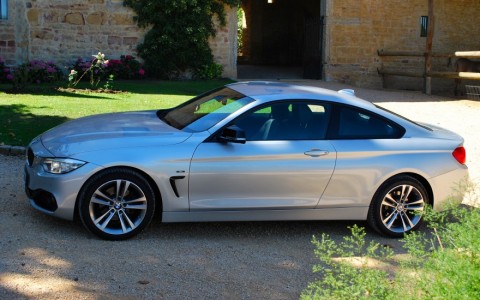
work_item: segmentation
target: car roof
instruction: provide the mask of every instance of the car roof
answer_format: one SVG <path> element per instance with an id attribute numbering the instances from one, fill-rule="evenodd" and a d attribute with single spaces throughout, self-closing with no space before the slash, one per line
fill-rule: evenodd
<path id="1" fill-rule="evenodd" d="M 252 81 L 248 82 L 241 82 L 229 84 L 226 86 L 249 97 L 257 101 L 267 101 L 287 99 L 315 99 L 329 101 L 371 109 L 375 107 L 371 102 L 355 97 L 352 90 L 343 90 L 337 91 L 316 87 L 290 84 L 278 82 L 260 81 Z"/>

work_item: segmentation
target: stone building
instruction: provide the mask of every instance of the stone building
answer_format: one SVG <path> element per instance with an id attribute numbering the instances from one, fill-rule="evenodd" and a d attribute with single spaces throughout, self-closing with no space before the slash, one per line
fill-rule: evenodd
<path id="1" fill-rule="evenodd" d="M 224 76 L 236 79 L 239 66 L 266 66 L 296 70 L 298 77 L 336 81 L 367 87 L 380 87 L 384 84 L 389 87 L 420 89 L 423 84 L 421 78 L 390 76 L 383 78 L 376 71 L 381 68 L 424 72 L 424 57 L 381 57 L 376 53 L 380 49 L 395 51 L 425 52 L 426 43 L 425 29 L 428 13 L 428 0 L 241 0 L 244 15 L 241 48 L 237 54 L 237 8 L 227 9 L 227 27 L 219 28 L 217 34 L 210 43 L 216 61 L 224 66 Z M 70 65 L 78 57 L 87 57 L 100 51 L 113 58 L 125 54 L 135 54 L 137 44 L 141 42 L 146 31 L 137 27 L 133 20 L 134 12 L 123 6 L 123 0 L 0 0 L 0 55 L 8 64 L 13 65 L 33 59 L 51 60 L 60 65 Z M 433 53 L 452 54 L 456 51 L 480 50 L 479 26 L 480 0 L 433 0 L 435 20 L 433 46 Z M 454 70 L 446 56 L 433 59 L 433 69 L 437 71 Z M 434 79 L 434 87 L 440 88 L 451 81 Z"/>
<path id="2" fill-rule="evenodd" d="M 386 76 L 384 82 L 377 69 L 399 70 L 424 74 L 425 57 L 380 57 L 376 52 L 381 49 L 392 51 L 426 52 L 425 19 L 428 14 L 428 0 L 250 0 L 243 0 L 242 4 L 245 14 L 242 55 L 246 55 L 238 62 L 259 65 L 296 66 L 301 69 L 299 75 L 308 78 L 342 82 L 365 87 L 389 87 L 413 89 L 421 89 L 423 85 L 422 78 Z M 480 0 L 433 0 L 435 21 L 432 53 L 443 54 L 452 54 L 456 51 L 469 51 L 480 50 L 480 21 L 478 17 L 480 13 Z M 433 71 L 453 71 L 453 66 L 446 57 L 433 58 Z M 453 85 L 453 80 L 433 79 L 434 88 L 441 89 L 444 85 Z"/>

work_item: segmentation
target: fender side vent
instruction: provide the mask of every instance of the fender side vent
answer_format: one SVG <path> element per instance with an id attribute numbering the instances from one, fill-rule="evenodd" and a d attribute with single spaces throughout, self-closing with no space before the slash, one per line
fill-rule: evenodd
<path id="1" fill-rule="evenodd" d="M 181 197 L 180 196 L 176 185 L 176 180 L 180 180 L 185 178 L 185 176 L 173 176 L 172 178 L 171 176 L 169 180 L 173 191 L 177 198 Z"/>

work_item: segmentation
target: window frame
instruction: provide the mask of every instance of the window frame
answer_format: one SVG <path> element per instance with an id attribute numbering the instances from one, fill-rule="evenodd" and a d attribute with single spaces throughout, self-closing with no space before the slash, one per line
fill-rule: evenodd
<path id="1" fill-rule="evenodd" d="M 420 37 L 426 37 L 428 36 L 428 32 L 429 20 L 428 16 L 421 16 L 420 21 Z"/>
<path id="2" fill-rule="evenodd" d="M 319 140 L 328 140 L 328 137 L 331 125 L 333 112 L 333 108 L 335 104 L 328 101 L 322 101 L 307 99 L 286 99 L 282 100 L 274 101 L 269 102 L 256 106 L 245 112 L 240 115 L 226 125 L 221 128 L 216 132 L 212 134 L 208 141 L 215 141 L 217 136 L 226 128 L 230 126 L 237 125 L 237 122 L 248 115 L 274 105 L 281 104 L 289 103 L 290 105 L 297 104 L 304 104 L 309 105 L 322 106 L 325 110 L 326 115 L 325 126 L 325 134 L 323 138 L 315 139 L 301 139 L 303 138 L 295 139 L 256 139 L 252 140 L 247 138 L 247 142 L 260 142 L 283 141 L 306 141 L 310 140 L 314 141 Z M 239 128 L 243 130 L 240 126 Z"/>
<path id="3" fill-rule="evenodd" d="M 8 0 L 0 0 L 0 20 L 8 20 L 8 15 L 9 11 L 8 6 Z"/>

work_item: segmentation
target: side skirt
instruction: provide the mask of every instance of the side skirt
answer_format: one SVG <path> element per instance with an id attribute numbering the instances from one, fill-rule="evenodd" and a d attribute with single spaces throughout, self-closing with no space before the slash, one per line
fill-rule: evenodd
<path id="1" fill-rule="evenodd" d="M 289 221 L 312 220 L 366 220 L 369 207 L 350 207 L 348 208 L 333 208 L 315 209 L 293 210 L 253 210 L 247 211 L 206 211 L 184 212 L 162 212 L 162 222 L 166 223 L 183 222 L 212 222 L 235 221 Z"/>

